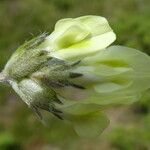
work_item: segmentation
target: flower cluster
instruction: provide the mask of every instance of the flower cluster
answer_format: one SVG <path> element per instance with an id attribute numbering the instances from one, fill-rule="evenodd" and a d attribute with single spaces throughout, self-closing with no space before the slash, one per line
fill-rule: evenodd
<path id="1" fill-rule="evenodd" d="M 150 88 L 150 57 L 147 55 L 137 50 L 121 46 L 113 46 L 107 47 L 117 38 L 105 18 L 98 16 L 82 16 L 84 17 L 63 19 L 56 23 L 54 31 L 49 35 L 45 33 L 27 42 L 18 48 L 6 65 L 0 76 L 0 81 L 9 83 L 16 92 L 22 99 L 38 116 L 42 121 L 43 117 L 40 111 L 42 109 L 50 112 L 58 118 L 62 120 L 66 120 L 72 123 L 77 133 L 82 136 L 89 136 L 91 137 L 99 135 L 108 125 L 109 121 L 103 111 L 106 107 L 118 104 L 129 104 L 138 100 L 139 100 L 143 92 Z"/>

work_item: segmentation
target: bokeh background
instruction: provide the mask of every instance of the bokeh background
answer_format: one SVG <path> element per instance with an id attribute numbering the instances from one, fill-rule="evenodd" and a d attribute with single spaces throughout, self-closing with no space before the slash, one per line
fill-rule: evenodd
<path id="1" fill-rule="evenodd" d="M 109 126 L 100 137 L 93 139 L 79 138 L 69 125 L 65 124 L 58 120 L 50 117 L 50 125 L 46 127 L 38 121 L 34 115 L 20 99 L 11 88 L 4 85 L 0 85 L 0 150 L 150 150 L 150 92 L 146 92 L 142 98 L 142 100 L 129 106 L 117 106 L 108 110 L 107 113 L 111 121 Z M 43 32 L 50 32 L 53 30 L 55 22 L 61 18 L 72 17 L 76 17 L 84 15 L 98 15 L 106 17 L 117 35 L 117 39 L 115 44 L 119 44 L 132 47 L 143 51 L 150 55 L 150 0 L 0 0 L 0 71 L 15 49 L 26 40 Z"/>

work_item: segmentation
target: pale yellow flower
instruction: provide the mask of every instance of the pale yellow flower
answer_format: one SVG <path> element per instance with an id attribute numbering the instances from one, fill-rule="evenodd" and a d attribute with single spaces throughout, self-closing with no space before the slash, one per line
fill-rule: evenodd
<path id="1" fill-rule="evenodd" d="M 46 47 L 47 50 L 51 52 L 51 56 L 61 59 L 69 59 L 67 60 L 79 59 L 92 54 L 103 49 L 104 49 L 110 45 L 116 38 L 116 37 L 113 31 L 104 17 L 96 16 L 82 16 L 84 17 L 74 18 L 69 18 L 60 20 L 56 23 L 54 31 L 48 36 L 46 41 L 43 46 Z"/>

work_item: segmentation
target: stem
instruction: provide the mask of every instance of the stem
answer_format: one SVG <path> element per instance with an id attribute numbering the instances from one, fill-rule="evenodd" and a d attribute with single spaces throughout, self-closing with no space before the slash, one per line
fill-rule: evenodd
<path id="1" fill-rule="evenodd" d="M 7 76 L 2 73 L 0 73 L 0 82 L 4 83 L 5 82 L 6 84 L 7 80 Z"/>

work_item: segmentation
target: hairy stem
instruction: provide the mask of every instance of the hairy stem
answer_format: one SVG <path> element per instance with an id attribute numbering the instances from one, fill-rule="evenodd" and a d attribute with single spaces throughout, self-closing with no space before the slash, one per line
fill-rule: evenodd
<path id="1" fill-rule="evenodd" d="M 0 82 L 5 83 L 3 82 L 7 82 L 7 76 L 2 73 L 0 73 Z"/>

